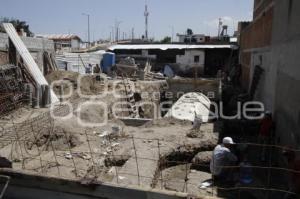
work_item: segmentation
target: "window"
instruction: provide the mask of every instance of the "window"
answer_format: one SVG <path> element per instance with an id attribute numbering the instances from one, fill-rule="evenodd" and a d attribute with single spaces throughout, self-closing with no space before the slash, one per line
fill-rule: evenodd
<path id="1" fill-rule="evenodd" d="M 200 56 L 194 56 L 194 63 L 199 63 L 200 59 Z"/>

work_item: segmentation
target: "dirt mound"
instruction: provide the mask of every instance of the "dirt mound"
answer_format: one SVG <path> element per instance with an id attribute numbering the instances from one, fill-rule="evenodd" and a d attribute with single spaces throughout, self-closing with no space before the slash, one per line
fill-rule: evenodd
<path id="1" fill-rule="evenodd" d="M 100 123 L 105 122 L 106 119 L 109 119 L 107 118 L 108 116 L 106 112 L 105 114 L 105 108 L 100 105 L 95 104 L 91 103 L 92 104 L 87 103 L 87 104 L 82 105 L 80 109 L 78 109 L 76 113 L 79 118 L 80 118 L 81 122 L 89 124 L 94 123 Z"/>
<path id="2" fill-rule="evenodd" d="M 74 89 L 80 88 L 80 92 L 85 95 L 87 95 L 98 94 L 104 90 L 103 85 L 101 82 L 96 80 L 96 75 L 80 75 L 79 73 L 70 71 L 54 71 L 46 76 L 46 78 L 49 84 L 50 84 L 55 81 L 62 80 L 66 80 L 66 82 L 68 82 L 69 81 L 72 85 Z M 64 93 L 69 93 L 70 91 L 70 87 L 69 83 L 63 83 L 64 89 L 63 88 Z M 60 89 L 58 85 L 57 84 L 55 88 L 54 86 L 54 92 L 59 95 L 60 90 L 58 89 Z"/>
<path id="3" fill-rule="evenodd" d="M 33 137 L 26 143 L 27 149 L 31 150 L 34 146 L 35 145 L 41 149 L 39 150 L 43 150 L 47 151 L 55 149 L 56 150 L 66 150 L 70 147 L 72 148 L 77 146 L 81 144 L 78 137 L 77 136 L 65 131 L 64 129 L 57 127 L 53 130 L 53 132 L 49 130 L 42 132 L 38 135 L 35 137 Z"/>
<path id="4" fill-rule="evenodd" d="M 209 165 L 212 158 L 212 153 L 214 152 L 210 151 L 203 151 L 201 152 L 200 152 L 193 158 L 192 163 L 192 168 L 197 170 L 204 171 L 209 171 Z"/>
<path id="5" fill-rule="evenodd" d="M 164 185 L 165 189 L 175 191 L 184 192 L 185 188 L 185 180 L 190 169 L 190 164 L 187 165 L 185 164 L 181 165 L 179 165 L 172 167 L 166 169 L 162 171 L 162 175 L 164 180 Z"/>
<path id="6" fill-rule="evenodd" d="M 53 72 L 47 75 L 46 78 L 46 79 L 50 85 L 54 81 L 67 79 L 73 81 L 77 81 L 78 77 L 80 74 L 76 72 L 68 71 L 53 71 Z"/>

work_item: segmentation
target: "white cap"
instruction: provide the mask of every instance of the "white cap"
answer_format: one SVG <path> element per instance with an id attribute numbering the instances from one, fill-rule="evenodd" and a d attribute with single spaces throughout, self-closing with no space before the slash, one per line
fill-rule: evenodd
<path id="1" fill-rule="evenodd" d="M 232 139 L 231 137 L 227 137 L 223 138 L 223 144 L 235 144 Z"/>

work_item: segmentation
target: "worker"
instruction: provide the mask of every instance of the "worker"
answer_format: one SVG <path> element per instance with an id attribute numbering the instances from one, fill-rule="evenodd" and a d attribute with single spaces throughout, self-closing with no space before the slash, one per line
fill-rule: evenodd
<path id="1" fill-rule="evenodd" d="M 96 74 L 100 73 L 101 71 L 101 69 L 97 63 L 93 70 L 93 73 Z"/>
<path id="2" fill-rule="evenodd" d="M 87 64 L 89 65 L 85 67 L 85 72 L 86 74 L 90 74 L 92 71 L 92 65 L 91 64 Z"/>
<path id="3" fill-rule="evenodd" d="M 271 135 L 273 127 L 273 124 L 272 115 L 270 111 L 266 111 L 265 114 L 264 118 L 262 119 L 260 123 L 259 138 L 259 143 L 260 143 L 264 146 L 262 146 L 261 159 L 263 161 L 267 160 L 266 159 L 266 148 L 264 145 L 268 144 L 270 143 L 270 139 L 272 135 Z"/>
<path id="4" fill-rule="evenodd" d="M 232 180 L 233 174 L 233 169 L 228 168 L 224 168 L 224 166 L 232 166 L 236 164 L 238 159 L 237 159 L 236 155 L 231 152 L 231 147 L 235 144 L 232 139 L 231 137 L 226 137 L 224 138 L 223 139 L 222 144 L 217 145 L 214 150 L 213 153 L 212 159 L 210 163 L 210 170 L 213 176 L 213 179 L 217 181 L 225 181 Z"/>

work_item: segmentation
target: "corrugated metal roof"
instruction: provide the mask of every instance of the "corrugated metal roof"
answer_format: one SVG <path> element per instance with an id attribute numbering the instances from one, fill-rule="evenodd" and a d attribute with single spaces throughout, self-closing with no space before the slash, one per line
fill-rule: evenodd
<path id="1" fill-rule="evenodd" d="M 195 45 L 177 44 L 142 44 L 132 45 L 128 44 L 128 45 L 123 44 L 121 45 L 114 45 L 108 48 L 110 50 L 131 50 L 156 49 L 164 50 L 173 49 L 203 49 L 222 48 L 226 48 L 237 49 L 237 46 L 235 45 Z"/>
<path id="2" fill-rule="evenodd" d="M 28 71 L 32 76 L 36 83 L 36 84 L 41 85 L 48 85 L 48 83 L 45 78 L 38 66 L 31 55 L 21 39 L 17 33 L 14 27 L 11 23 L 3 23 L 3 27 L 4 27 L 6 32 L 16 48 L 18 52 L 22 58 L 25 64 L 25 66 Z M 58 99 L 54 92 L 51 89 L 51 102 L 53 103 L 58 102 Z"/>

